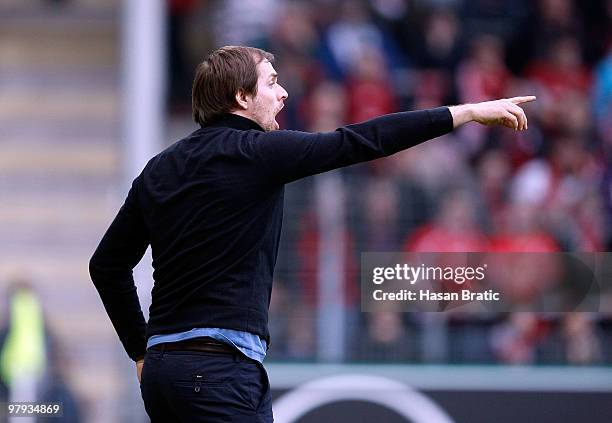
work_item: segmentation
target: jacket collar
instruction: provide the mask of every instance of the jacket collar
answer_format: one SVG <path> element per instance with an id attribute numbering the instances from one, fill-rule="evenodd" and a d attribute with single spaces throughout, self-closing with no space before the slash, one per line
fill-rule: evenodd
<path id="1" fill-rule="evenodd" d="M 240 130 L 248 130 L 252 129 L 260 131 L 265 131 L 262 127 L 254 121 L 236 114 L 231 113 L 227 113 L 219 116 L 212 121 L 202 126 L 202 128 L 217 127 L 227 127 Z"/>

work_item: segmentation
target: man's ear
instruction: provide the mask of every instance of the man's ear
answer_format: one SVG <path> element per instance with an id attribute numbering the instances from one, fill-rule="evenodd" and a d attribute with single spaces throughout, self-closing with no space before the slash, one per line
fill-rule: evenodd
<path id="1" fill-rule="evenodd" d="M 245 90 L 239 89 L 236 93 L 235 98 L 238 105 L 240 109 L 247 110 L 248 106 L 247 97 L 244 91 Z"/>

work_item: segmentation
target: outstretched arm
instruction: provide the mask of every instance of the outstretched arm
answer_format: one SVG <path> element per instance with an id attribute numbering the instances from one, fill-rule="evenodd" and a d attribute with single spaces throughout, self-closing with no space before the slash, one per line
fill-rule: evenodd
<path id="1" fill-rule="evenodd" d="M 502 125 L 515 130 L 524 130 L 528 129 L 527 119 L 524 111 L 519 105 L 523 103 L 534 101 L 536 96 L 523 96 L 471 104 L 467 104 L 448 107 L 453 117 L 453 126 L 456 128 L 464 124 L 472 121 L 486 125 Z"/>
<path id="2" fill-rule="evenodd" d="M 488 125 L 500 124 L 516 130 L 523 130 L 527 128 L 527 120 L 524 112 L 518 104 L 534 100 L 535 96 L 526 96 L 478 103 L 416 111 L 395 113 L 381 116 L 367 121 L 342 127 L 333 132 L 319 133 L 311 133 L 292 131 L 251 132 L 248 147 L 243 150 L 246 154 L 252 154 L 255 159 L 261 163 L 272 179 L 278 182 L 287 183 L 304 177 L 342 167 L 391 155 L 447 133 L 461 125 L 473 121 Z"/>

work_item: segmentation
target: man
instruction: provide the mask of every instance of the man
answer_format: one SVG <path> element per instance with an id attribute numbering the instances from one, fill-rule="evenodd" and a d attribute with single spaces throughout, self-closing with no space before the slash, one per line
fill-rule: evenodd
<path id="1" fill-rule="evenodd" d="M 270 389 L 265 370 L 261 364 L 269 344 L 267 317 L 273 274 L 281 230 L 284 184 L 297 179 L 349 165 L 386 156 L 442 135 L 471 120 L 484 124 L 501 124 L 519 131 L 527 128 L 527 118 L 518 104 L 535 99 L 527 97 L 388 115 L 326 133 L 280 131 L 276 118 L 289 94 L 278 82 L 271 54 L 255 48 L 231 46 L 214 51 L 198 66 L 193 86 L 193 118 L 202 127 L 152 158 L 134 181 L 124 203 L 90 261 L 90 274 L 109 316 L 130 358 L 135 361 L 145 407 L 152 421 L 171 422 L 272 421 Z M 144 321 L 132 275 L 132 268 L 139 262 L 149 244 L 153 250 L 154 284 L 148 324 Z"/>

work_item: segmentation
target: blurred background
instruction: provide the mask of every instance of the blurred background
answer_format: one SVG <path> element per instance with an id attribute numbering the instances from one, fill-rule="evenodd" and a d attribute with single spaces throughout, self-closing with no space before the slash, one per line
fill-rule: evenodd
<path id="1" fill-rule="evenodd" d="M 451 418 L 433 421 L 504 421 L 518 412 L 510 398 L 488 408 L 468 392 L 533 391 L 526 413 L 549 404 L 568 420 L 549 414 L 550 421 L 580 421 L 593 410 L 612 420 L 612 313 L 514 313 L 492 314 L 360 312 L 359 283 L 360 252 L 373 251 L 603 252 L 612 250 L 612 0 L 350 0 L 1 0 L 0 9 L 0 400 L 62 401 L 65 422 L 146 422 L 133 365 L 121 346 L 86 271 L 89 258 L 122 203 L 130 183 L 150 157 L 197 128 L 191 120 L 190 92 L 194 69 L 207 53 L 221 45 L 242 44 L 263 48 L 275 54 L 279 81 L 290 94 L 279 120 L 282 128 L 321 132 L 386 113 L 528 94 L 538 95 L 538 101 L 526 106 L 530 131 L 521 132 L 471 125 L 392 157 L 301 180 L 287 186 L 284 226 L 270 311 L 271 344 L 267 361 L 276 400 L 312 377 L 357 371 L 397 378 L 428 394 Z M 345 402 L 299 421 L 354 421 L 334 416 L 356 414 L 368 422 L 363 404 Z M 135 272 L 145 316 L 150 302 L 151 272 L 149 254 Z M 423 421 L 394 415 L 377 410 L 378 421 Z M 461 414 L 472 400 L 483 413 Z M 552 391 L 563 391 L 568 397 L 550 397 Z"/>

